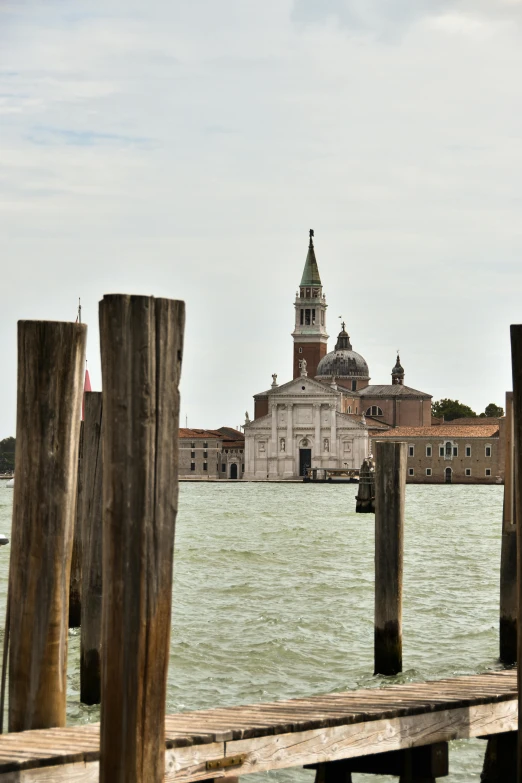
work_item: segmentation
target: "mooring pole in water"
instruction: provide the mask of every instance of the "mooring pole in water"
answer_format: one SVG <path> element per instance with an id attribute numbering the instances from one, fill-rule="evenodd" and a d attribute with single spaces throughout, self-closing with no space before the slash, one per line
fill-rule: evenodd
<path id="1" fill-rule="evenodd" d="M 82 420 L 80 426 L 78 463 L 77 496 L 71 565 L 69 600 L 69 628 L 76 628 L 80 627 L 81 621 L 81 575 L 82 541 L 80 511 L 82 503 L 83 483 L 83 439 L 84 423 Z"/>
<path id="2" fill-rule="evenodd" d="M 84 397 L 85 412 L 83 450 L 83 485 L 82 502 L 79 512 L 81 525 L 82 551 L 81 573 L 82 577 L 82 611 L 80 667 L 80 701 L 90 705 L 100 703 L 100 667 L 102 616 L 102 460 L 101 437 L 102 415 L 102 392 L 85 392 Z"/>
<path id="3" fill-rule="evenodd" d="M 138 296 L 108 295 L 100 302 L 100 327 L 103 391 L 103 573 L 101 727 L 100 783 L 161 783 L 165 772 L 165 747 L 164 732 L 167 670 L 169 655 L 174 532 L 178 492 L 178 465 L 179 385 L 184 326 L 184 302 Z"/>
<path id="4" fill-rule="evenodd" d="M 500 611 L 499 634 L 499 648 L 500 660 L 507 665 L 515 664 L 517 657 L 517 555 L 514 490 L 513 425 L 513 392 L 506 392 L 506 411 L 504 425 L 504 432 L 506 448 L 505 453 L 505 468 L 501 555 L 500 582 Z"/>
<path id="5" fill-rule="evenodd" d="M 513 381 L 513 429 L 514 451 L 514 475 L 516 519 L 521 519 L 522 509 L 522 468 L 521 464 L 522 450 L 522 325 L 510 325 L 511 339 L 512 371 Z M 517 660 L 522 661 L 522 535 L 517 535 L 517 596 L 518 600 L 517 613 Z M 517 783 L 522 783 L 522 666 L 518 666 L 518 737 L 517 760 Z"/>
<path id="6" fill-rule="evenodd" d="M 18 376 L 15 475 L 10 570 L 9 732 L 65 726 L 67 678 L 66 674 L 70 569 L 76 499 L 81 399 L 86 336 L 86 326 L 67 322 L 19 321 L 18 326 Z"/>
<path id="7" fill-rule="evenodd" d="M 375 446 L 375 604 L 374 653 L 374 674 L 393 675 L 402 671 L 402 602 L 404 521 L 407 447 L 406 443 L 390 441 L 377 441 Z"/>

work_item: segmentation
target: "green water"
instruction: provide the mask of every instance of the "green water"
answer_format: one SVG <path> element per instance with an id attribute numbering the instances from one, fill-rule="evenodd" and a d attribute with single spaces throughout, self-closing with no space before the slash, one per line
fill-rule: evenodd
<path id="1" fill-rule="evenodd" d="M 404 673 L 395 678 L 373 678 L 373 515 L 355 515 L 355 486 L 318 486 L 297 484 L 187 483 L 181 485 L 175 552 L 172 637 L 168 689 L 168 711 L 175 711 L 310 695 L 363 687 L 380 687 L 391 683 L 479 672 L 498 667 L 498 600 L 502 486 L 408 486 L 406 504 L 403 639 Z M 451 744 L 449 783 L 479 781 L 485 742 L 474 740 Z M 79 631 L 70 634 L 68 686 L 68 719 L 71 724 L 98 720 L 99 710 L 79 704 Z M 0 483 L 0 531 L 9 534 L 12 492 Z M 3 627 L 9 547 L 0 548 L 0 622 Z M 279 780 L 313 783 L 313 772 L 289 769 L 269 776 Z M 354 775 L 354 781 L 386 781 L 394 778 Z M 258 774 L 248 779 L 253 783 L 267 777 Z"/>

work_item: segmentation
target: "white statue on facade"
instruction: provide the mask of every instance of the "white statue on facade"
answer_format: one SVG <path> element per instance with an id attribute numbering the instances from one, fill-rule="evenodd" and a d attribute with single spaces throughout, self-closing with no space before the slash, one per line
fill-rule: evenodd
<path id="1" fill-rule="evenodd" d="M 307 376 L 307 363 L 306 359 L 303 358 L 300 362 L 301 374 L 301 376 Z"/>
<path id="2" fill-rule="evenodd" d="M 277 382 L 277 374 L 275 373 L 273 374 L 272 375 L 272 387 L 276 387 L 278 385 Z"/>
<path id="3" fill-rule="evenodd" d="M 250 420 L 249 415 L 247 410 L 245 413 L 245 425 L 247 425 L 251 423 Z"/>
<path id="4" fill-rule="evenodd" d="M 281 452 L 285 452 L 286 447 L 285 440 L 286 439 L 282 438 L 280 440 L 280 450 Z"/>
<path id="5" fill-rule="evenodd" d="M 324 452 L 329 452 L 329 442 L 328 438 L 325 438 L 323 444 L 323 448 Z"/>

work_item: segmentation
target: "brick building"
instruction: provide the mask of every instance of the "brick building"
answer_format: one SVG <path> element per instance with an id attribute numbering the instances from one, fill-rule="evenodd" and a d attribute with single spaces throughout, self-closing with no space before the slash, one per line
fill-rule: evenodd
<path id="1" fill-rule="evenodd" d="M 371 435 L 372 449 L 375 440 L 390 439 L 407 443 L 407 483 L 436 483 L 489 484 L 502 483 L 504 478 L 505 444 L 503 433 L 505 419 L 497 419 L 495 424 L 476 425 L 474 419 L 467 419 L 467 424 L 444 423 L 437 426 L 391 428 L 387 431 Z"/>
<path id="2" fill-rule="evenodd" d="M 232 428 L 223 427 L 216 430 L 179 428 L 179 479 L 242 479 L 244 471 L 244 434 Z"/>

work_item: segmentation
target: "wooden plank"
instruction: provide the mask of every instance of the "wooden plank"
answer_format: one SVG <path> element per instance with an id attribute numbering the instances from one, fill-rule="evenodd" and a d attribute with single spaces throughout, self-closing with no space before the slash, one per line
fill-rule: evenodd
<path id="1" fill-rule="evenodd" d="M 85 410 L 83 449 L 83 487 L 80 517 L 82 544 L 82 561 L 81 565 L 83 606 L 82 607 L 80 666 L 80 702 L 91 705 L 100 703 L 101 682 L 100 678 L 102 607 L 102 464 L 101 441 L 102 413 L 102 394 L 98 392 L 85 392 L 84 397 L 84 412 Z"/>
<path id="2" fill-rule="evenodd" d="M 166 678 L 169 654 L 174 532 L 178 491 L 178 461 L 179 389 L 184 323 L 184 302 L 149 297 L 109 295 L 100 303 L 100 327 L 103 391 L 103 595 L 100 783 L 161 783 L 164 772 Z"/>
<path id="3" fill-rule="evenodd" d="M 406 443 L 389 441 L 376 441 L 375 446 L 375 591 L 374 674 L 395 675 L 402 670 L 402 601 L 404 520 L 407 449 Z"/>
<path id="4" fill-rule="evenodd" d="M 245 774 L 355 757 L 416 746 L 515 730 L 517 723 L 517 706 L 515 700 L 491 705 L 484 705 L 433 712 L 422 716 L 411 716 L 353 724 L 322 730 L 246 740 L 227 742 L 227 754 L 246 753 L 246 759 L 237 774 Z M 181 771 L 177 779 L 184 780 Z"/>
<path id="5" fill-rule="evenodd" d="M 67 636 L 70 569 L 76 499 L 81 397 L 86 335 L 86 325 L 61 322 L 20 321 L 18 325 L 18 371 L 16 475 L 14 494 L 9 584 L 10 608 L 9 705 L 9 732 L 65 725 Z"/>

